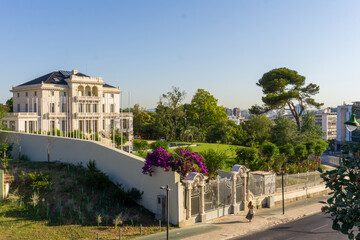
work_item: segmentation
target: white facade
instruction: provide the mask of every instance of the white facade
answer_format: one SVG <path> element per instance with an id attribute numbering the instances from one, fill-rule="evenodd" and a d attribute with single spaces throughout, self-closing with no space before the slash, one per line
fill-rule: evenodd
<path id="1" fill-rule="evenodd" d="M 350 105 L 343 105 L 337 107 L 337 136 L 336 138 L 337 142 L 342 142 L 351 141 L 351 134 L 346 128 L 344 123 L 349 119 L 352 113 L 352 106 Z"/>
<path id="2" fill-rule="evenodd" d="M 337 114 L 335 113 L 322 113 L 320 114 L 315 114 L 316 124 L 320 125 L 322 128 L 322 130 L 324 133 L 323 139 L 326 140 L 336 139 L 337 135 Z"/>
<path id="3" fill-rule="evenodd" d="M 62 132 L 66 136 L 75 131 L 84 133 L 84 135 L 96 132 L 105 138 L 110 136 L 110 132 L 114 129 L 120 129 L 128 134 L 128 140 L 132 135 L 132 114 L 126 114 L 125 118 L 122 118 L 123 114 L 120 114 L 120 89 L 108 85 L 100 78 L 91 77 L 78 72 L 76 69 L 72 71 L 61 71 L 53 72 L 18 86 L 14 86 L 11 91 L 13 94 L 13 113 L 9 113 L 3 120 L 7 123 L 8 128 L 15 131 L 30 133 L 47 134 Z M 120 118 L 128 123 L 120 124 Z"/>

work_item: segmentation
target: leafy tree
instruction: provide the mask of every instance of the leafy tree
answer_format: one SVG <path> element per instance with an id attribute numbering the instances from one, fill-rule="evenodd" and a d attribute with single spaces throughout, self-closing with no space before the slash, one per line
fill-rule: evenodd
<path id="1" fill-rule="evenodd" d="M 131 110 L 133 114 L 133 122 L 134 134 L 137 135 L 144 135 L 144 126 L 153 122 L 154 120 L 154 119 L 150 114 L 145 111 L 145 108 L 142 108 L 138 105 L 140 104 L 135 104 L 133 108 Z"/>
<path id="2" fill-rule="evenodd" d="M 329 143 L 321 139 L 317 139 L 319 140 L 315 140 L 314 153 L 316 161 L 317 166 L 320 167 L 321 161 L 320 157 L 327 148 Z"/>
<path id="3" fill-rule="evenodd" d="M 275 159 L 278 155 L 279 154 L 279 150 L 276 145 L 270 142 L 266 141 L 261 145 L 260 151 L 261 155 L 265 161 L 267 170 L 269 171 L 272 167 L 274 165 Z"/>
<path id="4" fill-rule="evenodd" d="M 291 159 L 294 155 L 294 146 L 290 143 L 288 143 L 284 145 L 279 147 L 279 149 L 280 153 L 284 154 L 288 159 Z"/>
<path id="5" fill-rule="evenodd" d="M 217 176 L 218 174 L 218 170 L 222 169 L 225 165 L 226 162 L 225 161 L 227 157 L 225 152 L 219 151 L 217 151 L 213 149 L 208 149 L 208 150 L 201 152 L 200 153 L 204 159 L 206 166 L 208 170 L 208 174 L 209 178 L 213 178 Z"/>
<path id="6" fill-rule="evenodd" d="M 235 130 L 234 126 L 229 124 L 229 121 L 222 121 L 210 128 L 210 129 L 207 133 L 206 137 L 206 141 L 209 142 L 214 143 L 220 141 L 221 143 L 230 144 L 233 142 L 235 133 L 236 133 L 236 128 Z"/>
<path id="7" fill-rule="evenodd" d="M 343 164 L 330 171 L 324 171 L 319 168 L 321 175 L 325 182 L 327 188 L 331 189 L 330 198 L 325 202 L 321 202 L 327 205 L 322 207 L 322 211 L 332 216 L 333 223 L 331 228 L 347 235 L 349 239 L 360 239 L 360 207 L 359 209 L 360 201 L 360 184 L 359 157 L 355 155 L 353 159 L 343 159 Z M 357 232 L 356 237 L 354 232 Z"/>
<path id="8" fill-rule="evenodd" d="M 6 101 L 6 105 L 8 110 L 8 112 L 13 112 L 13 97 L 12 97 Z"/>
<path id="9" fill-rule="evenodd" d="M 182 139 L 187 142 L 193 142 L 195 138 L 196 139 L 199 139 L 199 135 L 200 133 L 197 127 L 193 126 L 189 126 L 182 134 Z"/>
<path id="10" fill-rule="evenodd" d="M 270 131 L 273 125 L 273 124 L 266 115 L 260 115 L 256 116 L 255 116 L 244 123 L 244 129 L 247 133 L 248 138 L 246 144 L 249 146 L 257 146 L 262 144 L 262 143 L 270 138 Z"/>
<path id="11" fill-rule="evenodd" d="M 256 114 L 263 113 L 275 109 L 286 109 L 290 110 L 296 121 L 297 126 L 299 133 L 301 128 L 301 124 L 300 120 L 303 113 L 307 106 L 313 106 L 317 108 L 321 107 L 324 104 L 316 102 L 312 96 L 316 95 L 319 91 L 319 86 L 312 83 L 305 85 L 305 77 L 300 75 L 296 71 L 285 68 L 276 68 L 264 74 L 257 84 L 257 85 L 261 87 L 264 95 L 262 98 L 264 105 L 262 106 L 255 105 L 250 110 L 251 113 Z"/>
<path id="12" fill-rule="evenodd" d="M 113 135 L 113 131 L 111 131 L 111 139 L 115 139 L 116 146 L 120 146 L 122 144 L 120 143 L 125 144 L 127 142 L 127 138 L 125 134 L 122 134 L 120 133 L 120 131 L 121 130 L 117 129 L 115 131 L 115 138 Z M 96 132 L 95 134 L 95 138 L 99 137 L 98 136 Z M 121 142 L 121 138 L 122 139 L 122 142 Z M 121 135 L 122 135 L 122 138 L 121 137 Z"/>
<path id="13" fill-rule="evenodd" d="M 259 160 L 258 149 L 253 147 L 238 147 L 236 151 L 236 155 L 235 160 L 237 164 L 241 164 L 247 166 L 249 169 L 254 170 L 258 170 L 259 168 Z"/>
<path id="14" fill-rule="evenodd" d="M 282 146 L 288 143 L 295 145 L 299 143 L 299 139 L 298 134 L 296 123 L 291 119 L 283 117 L 282 115 L 278 114 L 274 120 L 274 124 L 271 131 L 271 142 L 275 143 L 278 146 Z"/>
<path id="15" fill-rule="evenodd" d="M 219 122 L 227 120 L 227 116 L 225 112 L 223 107 L 217 105 L 218 101 L 215 97 L 208 92 L 203 89 L 198 89 L 192 98 L 191 103 L 187 112 L 187 118 L 189 122 L 192 126 L 196 126 L 200 132 L 204 132 L 205 134 L 215 125 Z"/>
<path id="16" fill-rule="evenodd" d="M 298 172 L 300 172 L 300 165 L 302 162 L 303 161 L 308 157 L 307 152 L 306 145 L 302 144 L 301 144 L 297 146 L 296 146 L 294 150 L 294 154 L 297 161 L 298 168 Z"/>
<path id="17" fill-rule="evenodd" d="M 321 126 L 316 124 L 315 114 L 312 112 L 307 112 L 307 113 L 303 115 L 302 120 L 301 132 L 302 138 L 305 141 L 320 139 L 322 138 L 323 134 Z"/>
<path id="18" fill-rule="evenodd" d="M 167 139 L 177 139 L 180 134 L 178 131 L 181 123 L 185 115 L 183 108 L 182 102 L 185 96 L 185 92 L 174 86 L 172 91 L 162 95 L 156 109 L 158 123 L 163 125 L 164 129 L 163 130 L 166 134 Z"/>

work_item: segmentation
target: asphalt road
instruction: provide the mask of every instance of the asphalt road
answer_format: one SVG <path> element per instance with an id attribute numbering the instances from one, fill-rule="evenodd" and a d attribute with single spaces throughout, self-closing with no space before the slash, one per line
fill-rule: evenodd
<path id="1" fill-rule="evenodd" d="M 242 237 L 232 239 L 236 240 L 270 240 L 274 239 L 285 240 L 304 240 L 302 239 L 311 240 L 346 240 L 349 238 L 343 234 L 332 229 L 332 219 L 327 215 L 322 214 L 324 213 L 321 213 L 306 217 L 305 217 L 295 221 L 277 226 L 264 231 Z"/>

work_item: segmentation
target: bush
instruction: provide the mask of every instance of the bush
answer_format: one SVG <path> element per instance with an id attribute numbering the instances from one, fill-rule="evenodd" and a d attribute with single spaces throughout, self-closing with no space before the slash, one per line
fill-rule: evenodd
<path id="1" fill-rule="evenodd" d="M 157 149 L 147 155 L 145 163 L 142 169 L 143 174 L 148 174 L 151 176 L 154 171 L 152 166 L 163 168 L 166 172 L 171 170 L 176 172 L 180 174 L 183 179 L 190 172 L 199 172 L 205 174 L 209 173 L 208 172 L 207 168 L 201 155 L 197 152 L 190 153 L 189 149 L 178 148 L 173 155 L 167 151 L 161 148 Z"/>
<path id="2" fill-rule="evenodd" d="M 157 141 L 155 142 L 154 142 L 150 144 L 150 148 L 153 150 L 156 150 L 160 148 L 164 150 L 166 150 L 170 147 L 169 146 L 168 142 L 164 141 Z"/>
<path id="3" fill-rule="evenodd" d="M 149 145 L 147 141 L 145 140 L 139 139 L 135 139 L 133 143 L 133 144 L 135 148 L 142 157 L 144 157 L 145 154 L 144 154 L 147 149 L 149 149 Z"/>
<path id="4" fill-rule="evenodd" d="M 256 148 L 250 147 L 238 147 L 236 151 L 236 156 L 235 158 L 236 164 L 241 164 L 247 166 L 249 169 L 254 170 L 258 170 L 259 166 L 258 167 L 259 164 L 258 159 L 259 161 L 258 151 Z"/>
<path id="5" fill-rule="evenodd" d="M 209 178 L 213 178 L 217 176 L 218 174 L 218 170 L 222 169 L 224 167 L 226 158 L 227 157 L 225 153 L 226 152 L 216 151 L 213 149 L 208 149 L 208 150 L 201 152 L 201 154 L 204 159 L 206 166 L 208 170 L 208 174 Z"/>

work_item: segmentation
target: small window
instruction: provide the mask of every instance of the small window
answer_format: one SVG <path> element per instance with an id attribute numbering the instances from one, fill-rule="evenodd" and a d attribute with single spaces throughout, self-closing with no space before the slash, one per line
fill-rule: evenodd
<path id="1" fill-rule="evenodd" d="M 62 103 L 61 113 L 62 111 L 63 113 L 66 112 L 66 104 L 64 103 Z"/>
<path id="2" fill-rule="evenodd" d="M 55 104 L 54 103 L 50 103 L 50 112 L 53 113 L 55 112 Z"/>
<path id="3" fill-rule="evenodd" d="M 54 96 L 54 91 L 50 91 L 50 96 Z"/>
<path id="4" fill-rule="evenodd" d="M 38 104 L 34 103 L 34 112 L 37 112 L 37 105 Z"/>
<path id="5" fill-rule="evenodd" d="M 20 104 L 17 104 L 17 112 L 20 112 Z"/>
<path id="6" fill-rule="evenodd" d="M 28 92 L 25 92 L 25 96 L 28 97 Z"/>
<path id="7" fill-rule="evenodd" d="M 110 112 L 112 112 L 113 114 L 114 110 L 114 104 L 111 104 L 110 107 Z"/>
<path id="8" fill-rule="evenodd" d="M 111 98 L 114 98 L 114 94 L 111 94 Z"/>
<path id="9" fill-rule="evenodd" d="M 90 104 L 86 104 L 86 112 L 90 112 L 91 105 Z"/>
<path id="10" fill-rule="evenodd" d="M 19 98 L 20 97 L 20 93 L 17 93 L 17 97 Z"/>
<path id="11" fill-rule="evenodd" d="M 105 113 L 105 104 L 103 104 L 102 107 L 102 112 Z"/>
<path id="12" fill-rule="evenodd" d="M 25 107 L 25 112 L 28 112 L 29 108 L 28 110 L 28 104 L 26 102 Z"/>
<path id="13" fill-rule="evenodd" d="M 37 96 L 37 92 L 35 90 L 34 95 L 35 96 Z"/>
<path id="14" fill-rule="evenodd" d="M 66 92 L 63 92 L 63 96 L 66 96 Z"/>
<path id="15" fill-rule="evenodd" d="M 93 104 L 93 112 L 96 113 L 97 111 L 97 104 Z"/>
<path id="16" fill-rule="evenodd" d="M 82 112 L 83 112 L 83 104 L 79 104 L 79 110 L 77 111 Z"/>

